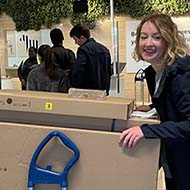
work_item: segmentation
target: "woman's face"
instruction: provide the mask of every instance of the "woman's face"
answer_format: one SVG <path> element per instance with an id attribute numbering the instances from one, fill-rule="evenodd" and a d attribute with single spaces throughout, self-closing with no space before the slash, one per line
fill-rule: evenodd
<path id="1" fill-rule="evenodd" d="M 143 59 L 144 60 L 152 64 L 161 64 L 163 60 L 165 51 L 166 51 L 166 46 L 164 41 L 161 35 L 157 29 L 154 24 L 153 25 L 150 21 L 146 21 L 142 27 L 139 42 L 139 47 L 140 53 Z"/>

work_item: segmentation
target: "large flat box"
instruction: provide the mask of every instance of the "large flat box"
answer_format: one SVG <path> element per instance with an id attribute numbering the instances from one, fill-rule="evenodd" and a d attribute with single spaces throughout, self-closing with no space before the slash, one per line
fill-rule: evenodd
<path id="1" fill-rule="evenodd" d="M 29 165 L 33 154 L 40 142 L 53 130 L 58 130 L 66 135 L 76 144 L 80 151 L 80 158 L 78 161 L 70 171 L 68 178 L 68 190 L 141 190 L 157 190 L 157 183 L 158 165 L 160 144 L 159 140 L 141 140 L 133 150 L 123 150 L 119 147 L 118 142 L 120 133 L 104 131 L 74 129 L 59 127 L 46 126 L 22 124 L 14 123 L 0 122 L 0 188 L 2 190 L 26 190 L 27 186 Z M 49 164 L 51 164 L 54 171 L 62 171 L 64 165 L 72 156 L 59 141 L 55 138 L 43 151 L 38 160 L 38 166 L 45 168 Z M 48 188 L 42 188 L 39 184 L 38 189 L 46 189 Z M 58 188 L 53 186 L 49 189 L 56 189 Z"/>
<path id="2" fill-rule="evenodd" d="M 52 93 L 32 91 L 7 90 L 6 90 L 0 90 L 0 109 L 3 110 L 22 111 L 26 112 L 43 113 L 48 113 L 75 116 L 83 116 L 103 118 L 122 119 L 127 120 L 133 108 L 134 100 L 120 97 L 107 97 L 100 99 L 93 99 L 73 98 L 68 95 L 70 94 L 62 93 Z"/>
<path id="3" fill-rule="evenodd" d="M 133 110 L 134 103 L 133 99 L 124 98 L 120 97 L 106 97 L 102 99 L 94 99 L 72 98 L 68 94 L 60 93 L 53 93 L 29 91 L 9 90 L 0 90 L 0 121 L 34 124 L 47 125 L 74 128 L 93 129 L 110 131 L 116 128 L 114 125 L 116 120 L 120 120 L 126 122 L 130 115 Z"/>

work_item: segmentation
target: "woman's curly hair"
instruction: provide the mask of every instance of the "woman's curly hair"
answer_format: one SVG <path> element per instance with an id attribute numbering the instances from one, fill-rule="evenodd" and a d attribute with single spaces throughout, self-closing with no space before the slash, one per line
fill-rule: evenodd
<path id="1" fill-rule="evenodd" d="M 139 43 L 141 32 L 141 30 L 145 22 L 149 21 L 156 26 L 156 27 L 160 33 L 166 45 L 166 51 L 164 57 L 164 61 L 167 65 L 171 65 L 174 61 L 177 55 L 178 56 L 183 57 L 189 55 L 189 53 L 190 51 L 188 46 L 185 41 L 185 38 L 182 32 L 178 31 L 177 25 L 174 23 L 169 15 L 160 13 L 155 13 L 147 16 L 143 19 L 142 20 L 137 29 L 137 33 L 135 51 L 135 59 L 138 61 L 143 59 L 140 53 L 139 48 Z"/>

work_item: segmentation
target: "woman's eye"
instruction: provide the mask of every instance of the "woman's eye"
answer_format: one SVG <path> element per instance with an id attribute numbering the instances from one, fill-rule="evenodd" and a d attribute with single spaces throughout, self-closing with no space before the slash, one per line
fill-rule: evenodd
<path id="1" fill-rule="evenodd" d="M 160 40 L 161 38 L 161 36 L 156 36 L 154 37 L 156 40 Z"/>
<path id="2" fill-rule="evenodd" d="M 147 36 L 140 36 L 140 40 L 141 38 L 142 40 L 147 38 Z"/>

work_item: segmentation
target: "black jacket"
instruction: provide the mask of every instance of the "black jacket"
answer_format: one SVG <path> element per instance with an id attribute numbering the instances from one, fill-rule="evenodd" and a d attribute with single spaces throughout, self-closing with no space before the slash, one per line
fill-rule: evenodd
<path id="1" fill-rule="evenodd" d="M 87 89 L 93 89 L 106 90 L 106 91 L 108 95 L 110 87 L 111 71 L 111 58 L 109 50 L 104 46 L 101 44 L 97 42 L 92 38 L 89 38 L 83 45 L 78 48 L 77 55 L 77 61 L 74 67 L 72 79 L 73 79 L 72 84 L 73 87 Z"/>
<path id="2" fill-rule="evenodd" d="M 152 101 L 160 117 L 161 124 L 155 124 L 151 125 L 145 124 L 141 127 L 144 134 L 145 138 L 160 138 L 165 145 L 166 149 L 167 158 L 169 166 L 172 176 L 176 183 L 176 190 L 186 190 L 190 189 L 190 57 L 180 58 L 179 56 L 174 63 L 170 66 L 166 66 L 157 91 L 153 96 L 153 94 L 155 87 L 155 73 L 151 65 L 146 69 L 145 73 L 149 91 L 152 97 Z"/>
<path id="3" fill-rule="evenodd" d="M 67 70 L 71 71 L 67 74 L 69 74 L 68 77 L 71 78 L 72 69 L 73 65 L 74 64 L 76 60 L 75 59 L 75 55 L 73 51 L 69 49 L 65 48 L 61 45 L 55 45 L 52 47 L 52 51 L 54 52 L 56 59 L 57 63 L 60 67 L 62 69 L 65 71 Z"/>
<path id="4" fill-rule="evenodd" d="M 35 67 L 33 66 L 38 64 L 36 56 L 35 58 L 28 57 L 30 58 L 26 58 L 28 59 L 22 61 L 18 68 L 17 73 L 18 71 L 18 77 L 20 80 L 20 82 L 23 78 L 26 82 L 27 80 L 27 79 L 29 72 Z"/>

